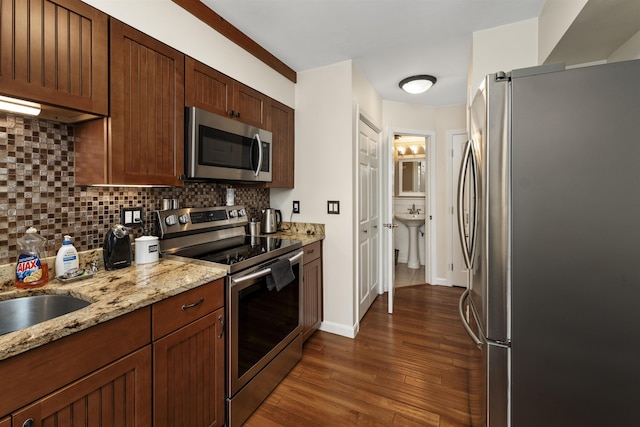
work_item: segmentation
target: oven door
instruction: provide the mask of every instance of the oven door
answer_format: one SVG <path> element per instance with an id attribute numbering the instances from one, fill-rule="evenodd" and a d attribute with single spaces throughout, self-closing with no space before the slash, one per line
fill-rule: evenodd
<path id="1" fill-rule="evenodd" d="M 227 336 L 229 341 L 227 347 L 228 373 L 228 396 L 232 397 L 257 374 L 297 336 L 301 333 L 302 275 L 302 259 L 303 251 L 299 250 L 284 255 L 269 262 L 269 263 L 288 258 L 291 263 L 295 279 L 280 290 L 268 290 L 266 280 L 271 271 L 268 265 L 263 264 L 253 269 L 246 270 L 230 277 L 227 295 Z"/>

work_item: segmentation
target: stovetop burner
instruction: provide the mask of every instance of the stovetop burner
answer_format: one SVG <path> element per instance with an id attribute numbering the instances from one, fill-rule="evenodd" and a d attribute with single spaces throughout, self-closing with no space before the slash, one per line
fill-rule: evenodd
<path id="1" fill-rule="evenodd" d="M 282 251 L 287 252 L 301 246 L 300 241 L 262 236 L 239 236 L 228 239 L 226 239 L 210 244 L 200 245 L 175 252 L 174 255 L 222 264 L 229 266 L 246 262 L 259 257 L 265 257 L 270 258 L 274 257 L 276 252 L 281 253 Z"/>
<path id="2" fill-rule="evenodd" d="M 182 257 L 216 264 L 220 268 L 225 268 L 229 274 L 257 265 L 265 263 L 302 246 L 300 241 L 267 236 L 246 236 L 247 217 L 243 206 L 231 206 L 233 207 L 189 208 L 167 211 L 156 211 L 156 226 L 161 237 L 160 244 L 163 255 Z"/>

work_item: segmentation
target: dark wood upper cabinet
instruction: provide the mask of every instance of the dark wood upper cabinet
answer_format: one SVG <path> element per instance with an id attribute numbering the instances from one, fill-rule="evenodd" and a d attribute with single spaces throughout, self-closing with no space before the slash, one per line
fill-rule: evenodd
<path id="1" fill-rule="evenodd" d="M 190 107 L 193 106 L 199 108 L 221 115 L 226 115 L 230 112 L 233 96 L 233 79 L 219 72 L 186 55 L 185 60 L 185 104 Z"/>
<path id="2" fill-rule="evenodd" d="M 295 139 L 294 138 L 294 109 L 274 100 L 270 100 L 269 107 L 269 123 L 268 127 L 272 134 L 272 155 L 273 161 L 272 182 L 266 184 L 267 187 L 276 188 L 294 188 Z"/>
<path id="3" fill-rule="evenodd" d="M 108 16 L 92 7 L 78 0 L 6 0 L 0 2 L 0 93 L 10 96 L 102 115 L 108 115 Z"/>
<path id="4" fill-rule="evenodd" d="M 267 122 L 267 107 L 269 98 L 265 95 L 241 83 L 234 81 L 233 92 L 233 105 L 230 114 L 244 123 L 265 129 L 268 127 Z"/>
<path id="5" fill-rule="evenodd" d="M 114 19 L 111 19 L 110 47 L 111 51 L 110 70 L 110 95 L 111 105 L 109 141 L 109 164 L 111 184 L 133 184 L 182 185 L 181 177 L 184 173 L 184 55 L 151 37 Z"/>
<path id="6" fill-rule="evenodd" d="M 194 106 L 218 114 L 227 116 L 247 124 L 264 129 L 267 129 L 267 109 L 269 98 L 265 95 L 245 85 L 206 65 L 187 56 L 185 60 L 185 100 L 187 106 Z"/>

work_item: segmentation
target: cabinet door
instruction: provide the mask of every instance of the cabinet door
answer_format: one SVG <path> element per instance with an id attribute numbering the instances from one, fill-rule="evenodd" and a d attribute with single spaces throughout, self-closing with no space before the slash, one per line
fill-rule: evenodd
<path id="1" fill-rule="evenodd" d="M 154 427 L 175 426 L 221 426 L 224 422 L 224 311 L 222 308 L 164 337 L 153 343 L 154 359 Z"/>
<path id="2" fill-rule="evenodd" d="M 137 184 L 182 185 L 180 178 L 184 173 L 184 55 L 154 39 L 116 20 L 111 18 L 111 131 L 109 137 L 110 184 Z"/>
<path id="3" fill-rule="evenodd" d="M 14 426 L 23 426 L 27 420 L 33 419 L 33 426 L 77 427 L 82 426 L 138 426 L 151 425 L 151 347 L 147 346 L 89 375 L 17 412 L 12 415 Z"/>
<path id="4" fill-rule="evenodd" d="M 11 418 L 8 417 L 1 420 L 0 421 L 0 427 L 11 427 Z"/>
<path id="5" fill-rule="evenodd" d="M 294 188 L 294 165 L 295 161 L 294 154 L 295 149 L 294 132 L 294 110 L 289 107 L 274 100 L 270 100 L 269 113 L 270 129 L 272 133 L 272 151 L 273 161 L 272 182 L 266 184 L 267 187 L 276 188 Z"/>
<path id="6" fill-rule="evenodd" d="M 189 107 L 194 106 L 221 115 L 227 115 L 231 109 L 231 104 L 233 97 L 233 79 L 187 56 L 185 59 L 185 104 Z"/>
<path id="7" fill-rule="evenodd" d="M 230 112 L 235 118 L 244 123 L 264 129 L 267 129 L 267 113 L 268 97 L 265 95 L 251 88 L 234 80 L 233 100 L 232 111 Z"/>
<path id="8" fill-rule="evenodd" d="M 303 267 L 303 318 L 302 322 L 303 328 L 303 341 L 307 340 L 318 328 L 322 322 L 323 314 L 323 294 L 322 271 L 321 242 L 316 242 L 304 247 L 304 253 L 305 263 Z"/>
<path id="9" fill-rule="evenodd" d="M 108 115 L 108 19 L 107 15 L 78 0 L 33 0 L 29 1 L 0 1 L 0 93 L 53 105 L 104 115 Z"/>

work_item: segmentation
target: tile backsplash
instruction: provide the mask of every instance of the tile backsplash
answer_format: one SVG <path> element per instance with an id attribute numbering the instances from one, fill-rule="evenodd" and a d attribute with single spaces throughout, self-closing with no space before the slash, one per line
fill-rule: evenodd
<path id="1" fill-rule="evenodd" d="M 29 226 L 34 226 L 47 241 L 47 256 L 54 256 L 65 234 L 71 235 L 78 252 L 101 247 L 105 233 L 111 225 L 120 222 L 120 207 L 144 207 L 146 222 L 152 221 L 152 211 L 160 209 L 163 198 L 177 198 L 181 207 L 198 207 L 225 204 L 227 183 L 186 183 L 184 187 L 146 188 L 120 187 L 81 187 L 75 185 L 74 168 L 74 126 L 51 121 L 29 118 L 0 112 L 0 265 L 16 262 L 16 239 L 23 235 Z M 234 186 L 236 203 L 245 205 L 250 217 L 259 216 L 260 210 L 269 206 L 269 189 Z M 140 229 L 133 229 L 134 238 L 141 234 Z"/>

